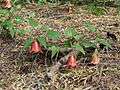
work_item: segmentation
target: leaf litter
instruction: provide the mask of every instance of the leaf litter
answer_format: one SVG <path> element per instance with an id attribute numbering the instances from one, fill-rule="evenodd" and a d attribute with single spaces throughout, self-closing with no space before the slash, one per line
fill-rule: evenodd
<path id="1" fill-rule="evenodd" d="M 55 8 L 50 8 L 44 7 L 40 8 L 35 6 L 35 9 L 34 6 L 31 10 L 28 5 L 27 8 L 24 7 L 20 10 L 18 15 L 19 15 L 24 18 L 26 18 L 30 17 L 34 18 L 41 24 L 48 25 L 49 27 L 59 31 L 59 32 L 64 33 L 65 28 L 69 26 L 74 26 L 77 30 L 78 32 L 83 34 L 84 33 L 86 37 L 89 37 L 94 38 L 94 35 L 87 31 L 83 25 L 84 21 L 88 20 L 92 22 L 95 26 L 96 27 L 98 32 L 100 32 L 105 38 L 107 32 L 111 32 L 115 34 L 118 40 L 117 43 L 113 42 L 112 49 L 108 50 L 104 50 L 100 52 L 100 64 L 93 66 L 87 66 L 86 64 L 79 64 L 82 65 L 78 68 L 73 70 L 69 69 L 61 68 L 60 71 L 55 72 L 55 74 L 53 77 L 52 82 L 49 77 L 45 77 L 46 75 L 46 71 L 50 72 L 49 71 L 49 67 L 45 68 L 47 67 L 43 65 L 42 66 L 40 61 L 41 60 L 45 61 L 47 57 L 39 55 L 37 55 L 41 58 L 32 62 L 29 61 L 30 58 L 35 58 L 28 55 L 27 54 L 27 52 L 22 52 L 21 49 L 17 51 L 13 52 L 10 51 L 13 50 L 13 46 L 16 50 L 18 48 L 17 45 L 19 46 L 18 43 L 13 43 L 13 41 L 10 45 L 10 41 L 1 39 L 0 37 L 0 55 L 1 53 L 0 62 L 0 87 L 4 90 L 15 90 L 19 89 L 24 90 L 28 89 L 29 90 L 53 90 L 53 89 L 57 90 L 61 89 L 68 90 L 68 89 L 73 90 L 80 90 L 80 89 L 84 90 L 93 89 L 95 90 L 100 89 L 105 90 L 114 89 L 119 90 L 120 88 L 120 35 L 120 28 L 119 24 L 120 18 L 118 15 L 113 15 L 111 12 L 105 15 L 100 16 L 98 17 L 94 15 L 90 14 L 85 10 L 84 10 L 82 6 L 77 8 L 78 9 L 77 13 L 73 12 L 73 14 L 69 13 L 68 14 L 68 9 L 67 7 L 63 8 L 59 7 Z M 35 16 L 30 16 L 29 12 L 30 13 L 34 13 L 37 15 Z M 39 32 L 40 30 L 36 28 L 33 33 L 37 34 L 34 32 Z M 27 26 L 21 28 L 30 28 L 28 24 Z M 26 54 L 29 57 L 27 58 L 26 59 Z M 14 44 L 16 44 L 16 47 L 14 47 Z M 81 60 L 79 60 L 78 63 L 80 62 L 81 63 Z M 36 60 L 37 56 L 35 56 Z"/>

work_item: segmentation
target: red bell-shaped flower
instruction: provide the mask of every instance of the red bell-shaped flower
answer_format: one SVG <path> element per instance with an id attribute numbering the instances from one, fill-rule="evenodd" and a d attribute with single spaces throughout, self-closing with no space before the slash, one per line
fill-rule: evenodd
<path id="1" fill-rule="evenodd" d="M 74 55 L 70 55 L 67 61 L 67 67 L 70 68 L 75 68 L 77 66 L 77 62 L 75 56 Z"/>
<path id="2" fill-rule="evenodd" d="M 11 8 L 12 7 L 11 0 L 4 0 L 4 4 L 3 7 L 6 8 Z"/>
<path id="3" fill-rule="evenodd" d="M 41 47 L 37 41 L 33 41 L 31 46 L 30 53 L 40 53 L 38 52 L 43 53 L 42 49 L 41 48 Z"/>

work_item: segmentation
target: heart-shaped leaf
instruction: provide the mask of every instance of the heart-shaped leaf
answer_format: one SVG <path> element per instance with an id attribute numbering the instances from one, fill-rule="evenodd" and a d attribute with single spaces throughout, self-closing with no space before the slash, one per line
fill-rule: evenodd
<path id="1" fill-rule="evenodd" d="M 76 28 L 70 27 L 68 27 L 65 31 L 65 33 L 64 31 L 65 36 L 70 37 L 72 37 L 76 35 L 77 33 L 75 29 Z"/>
<path id="2" fill-rule="evenodd" d="M 37 21 L 31 18 L 28 18 L 28 23 L 34 28 L 38 27 L 39 25 Z"/>
<path id="3" fill-rule="evenodd" d="M 16 33 L 20 36 L 24 36 L 26 32 L 26 30 L 22 29 L 16 29 Z"/>
<path id="4" fill-rule="evenodd" d="M 94 27 L 90 21 L 86 21 L 85 20 L 84 25 L 88 30 L 92 32 L 96 32 L 97 31 L 95 27 Z"/>
<path id="5" fill-rule="evenodd" d="M 14 27 L 12 22 L 10 21 L 12 20 L 6 20 L 2 23 L 2 27 L 8 30 L 9 30 L 10 34 L 12 37 L 13 38 L 14 37 L 16 33 L 16 29 Z"/>
<path id="6" fill-rule="evenodd" d="M 52 46 L 49 48 L 52 52 L 52 57 L 51 55 L 52 58 L 57 54 L 59 53 L 60 49 L 58 46 Z"/>
<path id="7" fill-rule="evenodd" d="M 24 43 L 24 49 L 30 48 L 28 47 L 31 46 L 33 40 L 32 37 L 28 38 Z"/>
<path id="8" fill-rule="evenodd" d="M 45 36 L 41 35 L 43 36 L 40 36 L 37 38 L 41 45 L 42 45 L 46 48 L 47 48 L 47 44 Z"/>
<path id="9" fill-rule="evenodd" d="M 85 52 L 82 46 L 78 44 L 76 44 L 72 46 L 74 48 L 78 51 L 83 52 L 81 53 L 85 54 Z"/>
<path id="10" fill-rule="evenodd" d="M 58 40 L 60 37 L 62 35 L 58 32 L 56 31 L 50 30 L 46 33 L 48 34 L 48 38 L 54 40 Z"/>

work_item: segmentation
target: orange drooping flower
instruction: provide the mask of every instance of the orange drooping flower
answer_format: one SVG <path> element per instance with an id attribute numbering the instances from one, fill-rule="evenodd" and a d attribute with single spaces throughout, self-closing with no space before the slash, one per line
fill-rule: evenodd
<path id="1" fill-rule="evenodd" d="M 30 53 L 40 53 L 38 52 L 42 53 L 43 53 L 43 52 L 40 45 L 39 44 L 36 40 L 34 41 L 33 41 L 31 46 Z"/>
<path id="2" fill-rule="evenodd" d="M 70 55 L 67 61 L 67 67 L 70 68 L 75 68 L 77 66 L 77 62 L 75 56 L 74 55 Z"/>
<path id="3" fill-rule="evenodd" d="M 12 7 L 11 0 L 4 0 L 4 2 L 3 7 L 6 8 L 11 8 Z"/>
<path id="4" fill-rule="evenodd" d="M 92 64 L 96 65 L 100 63 L 100 59 L 99 54 L 97 50 L 98 49 L 96 49 L 91 58 L 91 64 Z"/>

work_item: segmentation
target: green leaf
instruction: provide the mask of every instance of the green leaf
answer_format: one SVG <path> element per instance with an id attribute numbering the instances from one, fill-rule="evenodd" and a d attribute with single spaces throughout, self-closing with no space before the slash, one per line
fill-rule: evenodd
<path id="1" fill-rule="evenodd" d="M 22 29 L 16 29 L 16 34 L 17 32 L 19 36 L 24 36 L 26 32 L 26 30 Z"/>
<path id="2" fill-rule="evenodd" d="M 85 52 L 82 46 L 78 44 L 73 45 L 72 47 L 81 52 L 84 54 L 85 54 Z"/>
<path id="3" fill-rule="evenodd" d="M 57 54 L 59 53 L 60 49 L 58 46 L 52 46 L 49 48 L 52 52 L 52 57 L 51 55 L 52 58 Z"/>
<path id="4" fill-rule="evenodd" d="M 33 41 L 31 37 L 27 39 L 24 43 L 24 49 L 30 48 L 28 47 L 32 44 L 32 40 Z"/>
<path id="5" fill-rule="evenodd" d="M 88 7 L 88 11 L 93 14 L 97 16 L 104 15 L 106 11 L 106 9 L 102 7 L 97 6 L 96 4 L 92 3 L 93 4 L 89 4 Z"/>
<path id="6" fill-rule="evenodd" d="M 35 18 L 36 14 L 35 12 L 29 12 L 29 17 L 31 18 Z"/>
<path id="7" fill-rule="evenodd" d="M 18 24 L 22 23 L 23 22 L 23 18 L 19 16 L 16 16 L 15 18 L 15 22 Z"/>
<path id="8" fill-rule="evenodd" d="M 74 36 L 73 36 L 76 41 L 77 39 L 77 41 L 82 37 L 80 35 L 76 35 Z"/>
<path id="9" fill-rule="evenodd" d="M 9 11 L 5 9 L 0 9 L 0 17 L 1 15 L 4 16 L 8 16 L 9 15 Z"/>
<path id="10" fill-rule="evenodd" d="M 66 40 L 65 42 L 64 40 L 64 47 L 71 47 L 71 41 L 70 40 Z"/>
<path id="11" fill-rule="evenodd" d="M 10 34 L 12 37 L 13 38 L 14 37 L 16 33 L 16 29 L 12 28 L 14 29 L 9 29 L 10 33 Z"/>
<path id="12" fill-rule="evenodd" d="M 29 24 L 34 28 L 38 27 L 39 25 L 37 21 L 31 18 L 29 18 L 28 21 Z"/>
<path id="13" fill-rule="evenodd" d="M 107 40 L 99 38 L 96 38 L 96 42 L 97 42 L 104 45 L 108 48 L 112 48 L 111 44 L 110 43 L 109 44 Z"/>
<path id="14" fill-rule="evenodd" d="M 38 0 L 38 4 L 41 5 L 43 5 L 45 2 L 45 0 Z"/>
<path id="15" fill-rule="evenodd" d="M 25 29 L 25 32 L 32 33 L 32 30 L 30 29 Z"/>
<path id="16" fill-rule="evenodd" d="M 37 38 L 41 45 L 42 45 L 46 48 L 47 48 L 47 44 L 45 36 L 40 36 Z"/>
<path id="17" fill-rule="evenodd" d="M 64 31 L 65 36 L 70 37 L 74 37 L 77 33 L 75 29 L 76 28 L 70 27 L 68 27 L 65 31 L 65 33 Z"/>
<path id="18" fill-rule="evenodd" d="M 15 37 L 16 31 L 14 28 L 13 24 L 10 20 L 6 20 L 2 23 L 2 27 L 8 30 L 9 30 L 10 34 L 12 37 L 13 39 L 14 35 Z"/>
<path id="19" fill-rule="evenodd" d="M 2 23 L 2 27 L 6 29 L 12 29 L 13 28 L 13 24 L 12 24 L 11 20 L 6 20 Z"/>
<path id="20" fill-rule="evenodd" d="M 50 30 L 46 33 L 48 34 L 48 38 L 54 40 L 58 40 L 60 38 L 61 34 L 57 31 Z"/>
<path id="21" fill-rule="evenodd" d="M 45 25 L 42 25 L 41 29 L 44 31 L 48 31 L 51 30 L 49 26 Z"/>
<path id="22" fill-rule="evenodd" d="M 84 25 L 88 30 L 92 32 L 96 32 L 97 31 L 95 27 L 94 27 L 90 21 L 86 21 L 85 20 Z"/>
<path id="23" fill-rule="evenodd" d="M 14 5 L 16 3 L 19 1 L 19 0 L 12 0 Z"/>
<path id="24" fill-rule="evenodd" d="M 11 15 L 12 13 L 12 15 L 16 13 L 17 9 L 15 7 L 11 7 L 10 11 L 9 11 Z"/>
<path id="25" fill-rule="evenodd" d="M 96 47 L 96 44 L 87 40 L 83 40 L 85 41 L 81 42 L 81 45 L 85 47 L 86 48 L 92 47 Z"/>

